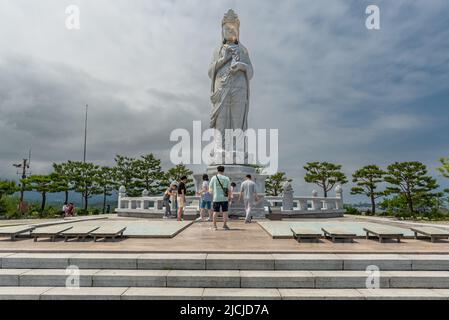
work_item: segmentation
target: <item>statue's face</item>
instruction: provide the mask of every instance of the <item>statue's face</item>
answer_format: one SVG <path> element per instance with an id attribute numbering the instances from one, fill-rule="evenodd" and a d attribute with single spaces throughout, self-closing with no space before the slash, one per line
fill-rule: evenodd
<path id="1" fill-rule="evenodd" d="M 238 39 L 238 31 L 237 27 L 233 24 L 232 24 L 227 23 L 223 25 L 223 37 L 229 42 L 236 42 Z"/>

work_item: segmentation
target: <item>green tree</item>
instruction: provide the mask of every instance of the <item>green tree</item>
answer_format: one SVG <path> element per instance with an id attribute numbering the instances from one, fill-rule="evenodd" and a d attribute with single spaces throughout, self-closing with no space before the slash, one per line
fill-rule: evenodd
<path id="1" fill-rule="evenodd" d="M 63 202 L 68 203 L 69 201 L 69 193 L 72 189 L 72 179 L 71 181 L 72 176 L 71 167 L 70 163 L 62 163 L 58 164 L 53 162 L 53 170 L 54 170 L 53 174 L 54 186 L 55 192 L 64 192 L 65 197 Z"/>
<path id="2" fill-rule="evenodd" d="M 403 214 L 411 215 L 412 214 L 407 212 L 407 201 L 405 197 L 401 194 L 397 194 L 397 195 L 387 198 L 385 198 L 379 203 L 379 207 L 384 210 L 390 214 L 396 215 Z"/>
<path id="3" fill-rule="evenodd" d="M 384 180 L 390 184 L 386 190 L 386 194 L 393 194 L 402 195 L 403 199 L 406 201 L 408 209 L 412 214 L 415 213 L 415 203 L 433 195 L 435 195 L 429 192 L 439 187 L 435 179 L 427 175 L 427 169 L 425 165 L 420 162 L 396 162 L 388 166 L 386 175 Z"/>
<path id="4" fill-rule="evenodd" d="M 443 177 L 449 178 L 449 158 L 445 157 L 447 158 L 441 158 L 440 161 L 442 164 L 442 166 L 438 168 L 439 172 L 443 175 Z M 443 191 L 449 194 L 449 188 L 447 189 L 446 189 Z M 449 202 L 449 199 L 445 200 L 448 202 Z"/>
<path id="5" fill-rule="evenodd" d="M 98 185 L 98 175 L 100 171 L 100 167 L 99 166 L 89 162 L 84 163 L 80 161 L 68 161 L 70 169 L 70 180 L 73 184 L 74 191 L 81 193 L 83 200 L 83 208 L 86 213 L 88 209 L 88 202 L 91 197 L 96 194 L 101 194 L 102 192 Z"/>
<path id="6" fill-rule="evenodd" d="M 438 170 L 444 177 L 449 178 L 449 158 L 445 157 L 447 158 L 440 158 L 440 163 L 441 161 L 442 166 L 438 168 Z"/>
<path id="7" fill-rule="evenodd" d="M 306 182 L 315 184 L 322 188 L 323 190 L 324 197 L 327 197 L 327 193 L 338 183 L 343 184 L 347 183 L 348 181 L 345 175 L 341 170 L 342 166 L 340 165 L 327 162 L 309 162 L 304 167 L 306 174 L 304 178 Z"/>
<path id="8" fill-rule="evenodd" d="M 132 166 L 134 171 L 132 175 L 136 178 L 134 183 L 141 193 L 145 188 L 150 194 L 154 195 L 161 192 L 160 184 L 164 177 L 164 174 L 161 169 L 161 161 L 152 154 L 144 155 L 139 159 L 135 160 Z"/>
<path id="9" fill-rule="evenodd" d="M 100 168 L 97 174 L 96 179 L 96 181 L 99 191 L 100 189 L 103 197 L 102 213 L 104 214 L 106 210 L 106 201 L 108 196 L 112 195 L 112 191 L 114 190 L 115 186 L 112 173 L 112 169 L 109 167 L 104 166 Z"/>
<path id="10" fill-rule="evenodd" d="M 376 199 L 385 195 L 385 192 L 377 191 L 378 184 L 383 182 L 383 177 L 385 174 L 385 172 L 375 165 L 367 165 L 355 171 L 352 176 L 353 176 L 352 181 L 358 186 L 351 188 L 351 194 L 355 195 L 360 194 L 366 195 L 370 199 L 371 203 L 371 211 L 374 215 L 376 212 Z"/>
<path id="11" fill-rule="evenodd" d="M 139 196 L 141 192 L 136 186 L 136 160 L 135 158 L 119 155 L 115 156 L 115 165 L 113 168 L 113 175 L 116 188 L 123 186 L 126 188 L 126 191 L 129 196 Z"/>
<path id="12" fill-rule="evenodd" d="M 22 179 L 22 183 L 26 186 L 26 190 L 31 191 L 35 191 L 41 194 L 41 213 L 44 212 L 46 204 L 47 194 L 53 190 L 52 184 L 53 180 L 51 175 L 32 175 L 24 179 Z"/>
<path id="13" fill-rule="evenodd" d="M 265 184 L 266 194 L 270 196 L 277 196 L 281 194 L 283 192 L 284 188 L 284 184 L 287 182 L 291 182 L 293 180 L 288 178 L 287 179 L 285 172 L 279 172 L 275 174 L 270 176 L 265 180 Z"/>
<path id="14" fill-rule="evenodd" d="M 0 180 L 0 201 L 4 195 L 11 195 L 17 191 L 18 191 L 18 188 L 15 181 L 9 180 Z"/>
<path id="15" fill-rule="evenodd" d="M 194 173 L 183 164 L 179 164 L 174 167 L 168 170 L 164 175 L 164 176 L 162 184 L 164 188 L 166 188 L 173 182 L 179 183 L 180 180 L 182 176 L 187 176 L 187 181 L 186 185 L 187 191 L 187 195 L 194 195 L 195 193 L 193 180 L 191 176 Z"/>

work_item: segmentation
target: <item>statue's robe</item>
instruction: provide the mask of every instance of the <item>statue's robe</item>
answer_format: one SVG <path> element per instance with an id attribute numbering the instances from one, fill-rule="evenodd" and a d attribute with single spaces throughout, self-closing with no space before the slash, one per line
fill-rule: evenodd
<path id="1" fill-rule="evenodd" d="M 225 129 L 240 129 L 246 132 L 248 125 L 249 93 L 249 82 L 253 75 L 253 70 L 247 49 L 241 43 L 232 46 L 238 50 L 239 61 L 245 65 L 244 70 L 240 70 L 236 72 L 231 72 L 230 69 L 233 59 L 231 59 L 218 69 L 218 60 L 225 55 L 225 46 L 221 45 L 215 50 L 211 64 L 209 68 L 209 76 L 212 82 L 211 89 L 211 101 L 213 105 L 211 113 L 210 127 L 216 129 L 221 135 L 222 141 L 221 145 L 216 143 L 220 142 L 215 140 L 216 144 L 226 148 L 224 143 L 225 133 Z M 219 151 L 216 147 L 215 152 Z"/>

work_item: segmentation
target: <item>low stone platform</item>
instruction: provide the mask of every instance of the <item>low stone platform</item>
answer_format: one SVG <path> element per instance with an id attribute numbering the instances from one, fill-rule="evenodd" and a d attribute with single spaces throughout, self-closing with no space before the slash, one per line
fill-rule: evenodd
<path id="1" fill-rule="evenodd" d="M 93 242 L 92 238 L 84 242 L 73 241 L 65 242 L 59 240 L 53 243 L 48 239 L 43 239 L 36 242 L 28 238 L 20 238 L 13 243 L 7 238 L 0 238 L 0 252 L 20 252 L 75 253 L 90 252 L 113 253 L 161 253 L 166 252 L 183 253 L 319 253 L 430 253 L 449 254 L 449 241 L 442 240 L 435 243 L 425 240 L 404 239 L 401 243 L 390 242 L 380 243 L 374 240 L 356 239 L 354 243 L 333 243 L 324 239 L 317 243 L 299 243 L 294 239 L 274 239 L 257 223 L 246 224 L 240 220 L 232 220 L 228 223 L 232 230 L 226 231 L 221 228 L 221 222 L 217 231 L 212 230 L 212 222 L 193 223 L 172 238 L 127 238 L 123 240 L 114 242 L 108 241 Z M 143 222 L 143 220 L 111 217 L 111 221 L 119 222 L 123 219 L 133 221 Z M 173 220 L 161 220 L 157 223 L 173 222 Z M 351 217 L 347 221 L 355 221 Z"/>
<path id="2" fill-rule="evenodd" d="M 365 237 L 366 233 L 362 228 L 369 227 L 379 227 L 386 224 L 377 223 L 368 221 L 355 221 L 348 219 L 326 219 L 316 220 L 312 219 L 308 221 L 289 220 L 281 221 L 260 221 L 258 222 L 265 231 L 274 239 L 285 239 L 294 238 L 291 229 L 297 227 L 302 227 L 318 233 L 322 234 L 322 228 L 338 228 L 354 234 L 358 237 Z M 414 232 L 409 229 L 406 225 L 400 227 L 388 225 L 388 227 L 401 233 L 406 237 L 410 238 L 414 238 Z"/>

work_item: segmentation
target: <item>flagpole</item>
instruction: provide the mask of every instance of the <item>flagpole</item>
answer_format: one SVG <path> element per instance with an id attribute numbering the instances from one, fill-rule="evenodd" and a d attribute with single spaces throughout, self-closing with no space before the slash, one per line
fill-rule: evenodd
<path id="1" fill-rule="evenodd" d="M 88 106 L 86 103 L 85 116 L 85 122 L 84 139 L 84 144 L 83 159 L 84 164 L 86 161 L 86 153 L 87 135 L 87 129 L 88 111 Z"/>

